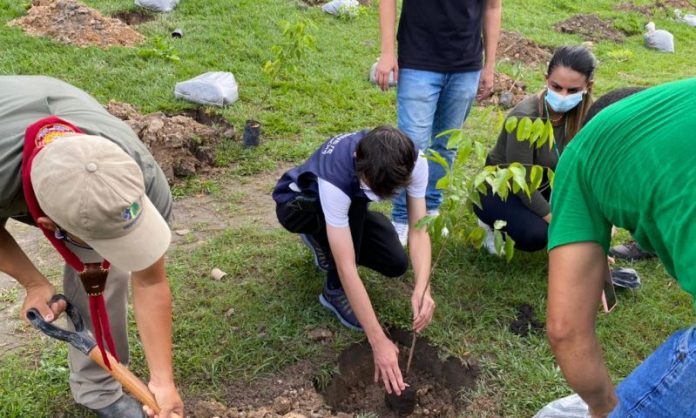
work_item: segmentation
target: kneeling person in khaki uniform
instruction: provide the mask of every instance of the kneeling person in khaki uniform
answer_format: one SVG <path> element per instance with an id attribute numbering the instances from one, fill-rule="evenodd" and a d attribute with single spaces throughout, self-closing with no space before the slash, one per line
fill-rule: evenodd
<path id="1" fill-rule="evenodd" d="M 116 354 L 124 364 L 128 364 L 127 316 L 128 279 L 132 278 L 135 315 L 150 372 L 149 386 L 162 410 L 158 417 L 169 417 L 172 412 L 183 416 L 183 404 L 173 381 L 171 295 L 165 272 L 164 255 L 172 237 L 167 223 L 172 211 L 172 198 L 165 176 L 145 146 L 128 126 L 105 111 L 95 99 L 77 88 L 56 79 L 30 76 L 0 76 L 0 230 L 0 270 L 12 276 L 26 288 L 27 293 L 22 310 L 22 318 L 30 307 L 37 309 L 47 321 L 55 320 L 65 307 L 63 303 L 50 303 L 56 290 L 35 267 L 3 225 L 9 217 L 40 227 L 68 262 L 72 256 L 79 264 L 96 263 L 109 267 L 104 293 Z M 103 417 L 143 417 L 144 413 L 136 401 L 123 393 L 120 384 L 87 357 L 71 347 L 69 354 L 70 386 L 75 400 Z M 64 270 L 63 292 L 84 318 L 90 318 L 88 296 L 72 263 L 67 263 Z"/>

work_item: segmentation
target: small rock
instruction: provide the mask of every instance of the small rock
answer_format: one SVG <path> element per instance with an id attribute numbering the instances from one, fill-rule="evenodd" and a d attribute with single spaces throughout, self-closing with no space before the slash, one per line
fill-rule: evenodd
<path id="1" fill-rule="evenodd" d="M 175 233 L 180 236 L 184 236 L 189 234 L 191 231 L 188 229 L 177 229 L 179 230 L 175 230 Z"/>
<path id="2" fill-rule="evenodd" d="M 194 406 L 193 411 L 193 416 L 197 418 L 209 418 L 215 416 L 219 417 L 224 415 L 227 411 L 227 407 L 221 403 L 217 401 L 213 400 L 202 400 L 197 402 Z"/>
<path id="3" fill-rule="evenodd" d="M 231 308 L 227 310 L 225 314 L 225 317 L 229 317 L 228 318 L 234 315 L 235 313 L 235 309 L 233 308 Z"/>
<path id="4" fill-rule="evenodd" d="M 311 340 L 314 341 L 325 341 L 329 340 L 333 337 L 333 333 L 329 330 L 325 328 L 316 328 L 312 330 L 311 330 L 308 335 Z"/>
<path id="5" fill-rule="evenodd" d="M 294 412 L 290 412 L 284 415 L 283 414 L 283 418 L 307 418 L 306 416 L 300 413 L 296 412 L 292 411 Z"/>
<path id="6" fill-rule="evenodd" d="M 273 404 L 273 408 L 276 413 L 280 415 L 285 415 L 292 411 L 292 402 L 287 397 L 280 396 L 275 399 Z"/>

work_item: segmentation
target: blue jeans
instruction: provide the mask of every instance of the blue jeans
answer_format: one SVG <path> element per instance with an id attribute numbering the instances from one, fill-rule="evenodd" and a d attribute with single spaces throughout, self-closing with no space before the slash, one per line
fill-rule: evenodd
<path id="1" fill-rule="evenodd" d="M 408 69 L 399 69 L 397 97 L 398 128 L 413 140 L 416 146 L 424 152 L 429 148 L 440 153 L 451 165 L 457 150 L 447 150 L 448 137 L 435 138 L 439 133 L 450 129 L 461 128 L 474 102 L 478 87 L 480 71 L 449 73 L 443 73 Z M 438 180 L 444 176 L 445 170 L 436 163 L 429 161 L 429 180 L 426 195 L 426 206 L 429 211 L 438 209 L 442 201 L 442 193 L 435 187 Z M 392 221 L 399 223 L 408 223 L 405 191 L 393 200 Z"/>
<path id="2" fill-rule="evenodd" d="M 696 417 L 696 331 L 692 327 L 675 333 L 618 385 L 617 392 L 619 403 L 615 409 L 610 415 L 611 418 L 625 418 Z"/>

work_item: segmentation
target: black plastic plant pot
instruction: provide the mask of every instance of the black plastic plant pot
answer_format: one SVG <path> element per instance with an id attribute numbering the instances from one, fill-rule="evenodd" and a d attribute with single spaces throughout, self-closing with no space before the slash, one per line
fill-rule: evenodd
<path id="1" fill-rule="evenodd" d="M 415 408 L 416 402 L 416 388 L 408 387 L 399 395 L 385 393 L 385 403 L 388 409 L 400 416 L 406 416 L 412 414 Z"/>
<path id="2" fill-rule="evenodd" d="M 171 36 L 174 38 L 182 38 L 184 34 L 183 29 L 179 28 L 176 28 L 173 32 L 172 30 Z"/>
<path id="3" fill-rule="evenodd" d="M 260 122 L 253 120 L 247 120 L 244 128 L 243 135 L 243 143 L 245 147 L 255 147 L 259 145 L 260 141 L 261 126 Z"/>

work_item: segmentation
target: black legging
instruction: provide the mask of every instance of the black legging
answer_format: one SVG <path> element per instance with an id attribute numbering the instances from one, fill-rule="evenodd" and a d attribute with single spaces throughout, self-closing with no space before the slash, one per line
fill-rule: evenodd
<path id="1" fill-rule="evenodd" d="M 368 210 L 369 201 L 365 199 L 353 199 L 348 215 L 350 228 L 356 257 L 356 263 L 369 268 L 389 277 L 397 277 L 403 275 L 408 267 L 408 258 L 400 242 L 397 234 L 393 226 L 387 217 L 381 213 Z M 291 203 L 277 204 L 276 211 L 280 224 L 292 232 L 310 234 L 320 245 L 326 253 L 331 254 L 326 231 L 326 226 L 323 215 L 319 207 L 314 211 L 304 211 L 294 207 Z M 327 278 L 332 288 L 341 286 L 337 271 L 335 267 L 328 271 Z M 302 222 L 303 218 L 312 220 L 307 222 Z"/>
<path id="2" fill-rule="evenodd" d="M 480 220 L 492 227 L 496 220 L 504 220 L 507 224 L 503 229 L 515 242 L 515 248 L 524 251 L 532 252 L 544 249 L 548 242 L 548 222 L 525 206 L 517 195 L 510 194 L 505 201 L 491 192 L 490 187 L 486 195 L 480 193 L 482 210 L 474 205 L 474 211 Z M 542 193 L 548 201 L 550 195 L 550 190 L 548 186 Z"/>

